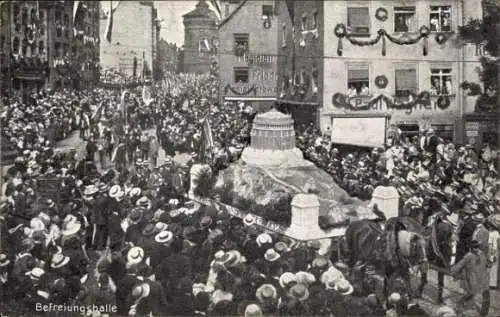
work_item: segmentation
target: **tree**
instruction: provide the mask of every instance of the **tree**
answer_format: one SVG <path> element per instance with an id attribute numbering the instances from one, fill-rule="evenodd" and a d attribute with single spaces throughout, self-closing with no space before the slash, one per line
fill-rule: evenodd
<path id="1" fill-rule="evenodd" d="M 470 96 L 479 96 L 476 106 L 476 110 L 486 111 L 497 110 L 499 109 L 485 109 L 484 105 L 496 105 L 497 92 L 499 91 L 498 74 L 499 76 L 499 50 L 500 38 L 498 37 L 497 28 L 500 22 L 500 2 L 497 0 L 483 0 L 483 5 L 484 15 L 483 19 L 472 19 L 465 25 L 459 28 L 460 36 L 464 41 L 484 47 L 484 51 L 488 53 L 480 58 L 479 78 L 482 84 L 466 81 L 461 84 L 462 88 L 468 90 Z"/>

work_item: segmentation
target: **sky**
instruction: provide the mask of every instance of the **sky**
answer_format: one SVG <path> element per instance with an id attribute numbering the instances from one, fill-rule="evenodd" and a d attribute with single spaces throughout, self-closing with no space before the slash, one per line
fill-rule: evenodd
<path id="1" fill-rule="evenodd" d="M 198 0 L 161 0 L 159 1 L 155 1 L 155 5 L 158 10 L 159 18 L 163 20 L 160 35 L 163 39 L 170 43 L 175 43 L 181 47 L 184 43 L 184 29 L 181 16 L 195 9 Z M 209 5 L 210 1 L 206 1 Z"/>

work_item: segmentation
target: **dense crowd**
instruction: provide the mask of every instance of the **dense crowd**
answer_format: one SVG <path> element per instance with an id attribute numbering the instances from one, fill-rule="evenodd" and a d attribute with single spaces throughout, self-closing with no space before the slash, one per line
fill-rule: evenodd
<path id="1" fill-rule="evenodd" d="M 3 119 L 9 125 L 1 132 L 15 139 L 21 153 L 9 172 L 5 194 L 0 206 L 0 293 L 9 310 L 25 308 L 21 314 L 33 314 L 37 303 L 71 305 L 68 309 L 78 310 L 82 307 L 116 305 L 117 315 L 154 316 L 393 316 L 426 315 L 417 305 L 410 305 L 402 279 L 390 280 L 388 293 L 383 291 L 383 277 L 369 266 L 362 264 L 349 268 L 341 261 L 330 239 L 300 244 L 276 233 L 264 232 L 253 224 L 252 216 L 240 219 L 187 199 L 187 173 L 194 162 L 210 162 L 216 171 L 236 159 L 249 140 L 250 124 L 255 111 L 240 105 L 218 105 L 214 100 L 218 82 L 207 76 L 180 76 L 175 79 L 176 91 L 159 93 L 154 104 L 146 107 L 134 93 L 122 94 L 103 90 L 81 95 L 54 93 L 35 97 L 31 106 L 12 103 Z M 417 187 L 406 181 L 403 186 L 421 198 L 420 186 L 447 195 L 448 186 L 464 182 L 464 176 L 455 175 L 461 160 L 471 164 L 458 150 L 451 160 L 439 158 L 439 150 L 427 150 L 429 157 L 396 144 L 385 152 L 377 150 L 367 154 L 343 156 L 328 145 L 327 138 L 309 129 L 299 137 L 299 144 L 309 158 L 330 172 L 350 193 L 360 195 L 381 183 L 413 179 L 408 174 L 415 173 Z M 78 126 L 87 142 L 87 155 L 80 157 L 55 151 L 53 147 L 57 138 L 46 132 L 51 123 L 60 124 L 60 139 Z M 212 125 L 214 149 L 213 156 L 199 151 L 205 119 Z M 167 160 L 158 167 L 154 158 L 159 150 L 150 144 L 154 139 L 143 131 L 155 125 L 160 146 L 165 149 Z M 40 195 L 44 179 L 56 180 L 59 195 L 50 198 Z M 192 160 L 182 166 L 171 159 L 180 152 L 192 153 Z M 443 161 L 452 166 L 448 178 L 438 175 Z M 34 140 L 28 137 L 24 128 L 38 124 Z M 488 166 L 487 173 L 481 175 L 483 182 L 488 183 L 494 169 Z M 441 316 L 454 316 L 449 307 L 440 308 Z M 102 157 L 106 154 L 114 164 L 110 166 Z M 487 184 L 481 195 L 491 195 Z M 42 110 L 52 110 L 47 119 Z"/>

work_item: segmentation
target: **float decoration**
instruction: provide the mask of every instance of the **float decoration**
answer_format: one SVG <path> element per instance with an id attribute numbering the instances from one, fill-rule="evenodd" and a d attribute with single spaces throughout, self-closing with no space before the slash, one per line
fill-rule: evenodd
<path id="1" fill-rule="evenodd" d="M 417 43 L 421 40 L 423 40 L 423 55 L 426 56 L 428 52 L 427 46 L 427 39 L 431 30 L 426 26 L 422 26 L 419 31 L 419 35 L 413 38 L 406 35 L 400 38 L 393 37 L 393 36 L 383 29 L 379 29 L 377 32 L 377 37 L 373 39 L 365 40 L 360 40 L 356 38 L 356 35 L 347 33 L 347 27 L 343 24 L 337 24 L 334 30 L 335 35 L 339 38 L 337 50 L 338 56 L 342 56 L 343 52 L 343 48 L 342 39 L 345 38 L 352 44 L 358 46 L 372 46 L 378 43 L 382 40 L 382 55 L 385 56 L 386 54 L 386 39 L 398 45 L 412 45 Z"/>

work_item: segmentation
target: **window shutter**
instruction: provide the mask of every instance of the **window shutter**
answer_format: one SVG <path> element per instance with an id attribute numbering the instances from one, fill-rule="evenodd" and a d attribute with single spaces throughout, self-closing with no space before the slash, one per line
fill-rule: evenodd
<path id="1" fill-rule="evenodd" d="M 416 71 L 417 70 L 411 69 L 403 69 L 399 70 L 396 70 L 395 75 L 396 90 L 411 90 L 416 91 L 417 84 Z"/>
<path id="2" fill-rule="evenodd" d="M 369 9 L 367 8 L 348 8 L 348 25 L 352 27 L 363 26 L 369 26 Z"/>
<path id="3" fill-rule="evenodd" d="M 369 79 L 369 73 L 368 69 L 349 69 L 348 72 L 348 77 L 349 81 L 368 81 Z"/>

